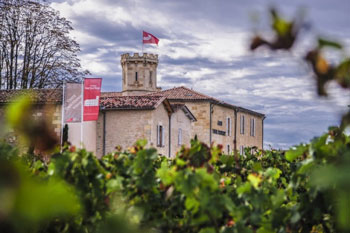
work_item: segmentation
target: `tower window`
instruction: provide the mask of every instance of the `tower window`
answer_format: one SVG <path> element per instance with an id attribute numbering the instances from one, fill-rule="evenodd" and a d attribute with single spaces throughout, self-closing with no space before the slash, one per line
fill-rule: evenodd
<path id="1" fill-rule="evenodd" d="M 137 83 L 138 79 L 138 72 L 135 72 L 135 80 Z"/>
<path id="2" fill-rule="evenodd" d="M 150 71 L 149 76 L 149 83 L 151 87 L 152 85 L 152 71 Z"/>

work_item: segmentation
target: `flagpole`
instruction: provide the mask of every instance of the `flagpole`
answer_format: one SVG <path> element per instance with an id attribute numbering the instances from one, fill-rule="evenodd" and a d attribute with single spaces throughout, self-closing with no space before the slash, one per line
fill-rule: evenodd
<path id="1" fill-rule="evenodd" d="M 142 55 L 144 53 L 144 49 L 143 36 L 143 31 L 142 33 Z"/>
<path id="2" fill-rule="evenodd" d="M 81 105 L 81 136 L 80 140 L 81 144 L 81 150 L 83 147 L 83 126 L 84 118 L 83 120 L 84 114 L 84 78 L 82 81 L 82 92 L 81 96 L 82 100 Z"/>
<path id="3" fill-rule="evenodd" d="M 65 81 L 63 81 L 62 96 L 61 118 L 61 145 L 60 149 L 61 147 L 61 151 L 62 153 L 63 141 L 64 125 L 64 112 L 65 104 L 64 106 L 65 102 Z"/>

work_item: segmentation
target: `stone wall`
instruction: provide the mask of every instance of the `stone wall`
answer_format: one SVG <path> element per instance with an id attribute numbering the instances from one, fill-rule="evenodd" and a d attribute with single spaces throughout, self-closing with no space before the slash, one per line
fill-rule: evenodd
<path id="1" fill-rule="evenodd" d="M 131 146 L 135 143 L 137 139 L 145 139 L 150 140 L 150 132 L 144 130 L 152 124 L 151 120 L 152 116 L 151 111 L 121 110 L 123 111 L 109 111 L 105 112 L 105 154 L 110 153 L 114 151 L 116 146 L 122 146 L 123 149 L 126 149 Z M 103 114 L 100 113 L 96 126 L 97 130 L 96 145 L 96 153 L 98 157 L 102 156 L 103 152 Z"/>
<path id="2" fill-rule="evenodd" d="M 249 114 L 244 112 L 238 112 L 237 117 L 237 149 L 239 150 L 240 146 L 249 147 L 255 146 L 262 150 L 263 146 L 263 118 L 258 116 Z M 254 118 L 256 123 L 255 130 L 255 136 L 250 136 L 251 119 Z M 244 129 L 244 134 L 241 134 L 240 130 L 241 126 L 240 122 L 241 118 L 243 114 L 245 119 L 244 121 L 244 125 L 245 131 Z"/>
<path id="3" fill-rule="evenodd" d="M 209 134 L 210 130 L 210 120 L 209 122 L 210 115 L 209 117 L 210 111 L 210 103 L 208 102 L 201 102 L 197 101 L 199 102 L 186 102 L 185 104 L 195 117 L 198 121 L 192 122 L 192 129 L 191 138 L 194 138 L 196 134 L 198 138 L 198 139 L 203 142 L 209 144 L 209 140 L 210 138 Z"/>
<path id="4" fill-rule="evenodd" d="M 178 109 L 175 113 L 172 114 L 171 119 L 171 157 L 175 157 L 176 153 L 181 149 L 182 145 L 188 147 L 190 146 L 191 134 L 191 121 L 185 114 L 182 109 Z M 179 129 L 181 129 L 182 139 L 182 144 L 179 144 Z"/>
<path id="5" fill-rule="evenodd" d="M 229 148 L 232 153 L 234 149 L 235 121 L 235 113 L 234 109 L 220 105 L 213 104 L 212 115 L 212 129 L 211 134 L 212 138 L 212 142 L 223 145 L 225 153 L 227 153 Z M 262 150 L 263 146 L 263 118 L 260 116 L 245 112 L 237 112 L 237 129 L 236 133 L 237 139 L 237 150 L 239 151 L 240 146 L 249 147 L 255 146 Z M 192 129 L 191 137 L 192 139 L 196 134 L 199 140 L 210 145 L 210 105 L 209 101 L 194 101 L 185 103 L 197 120 L 198 121 L 191 123 Z M 250 118 L 255 118 L 256 125 L 255 136 L 250 135 Z M 245 115 L 245 134 L 240 134 L 240 115 Z M 227 135 L 227 118 L 230 117 L 231 127 L 231 136 Z"/>
<path id="6" fill-rule="evenodd" d="M 213 105 L 212 122 L 212 141 L 216 144 L 221 144 L 225 153 L 229 153 L 233 152 L 234 148 L 234 144 L 235 116 L 235 112 L 233 109 L 225 107 L 218 105 Z M 228 132 L 227 127 L 227 121 L 228 117 L 230 120 L 230 132 Z"/>
<path id="7" fill-rule="evenodd" d="M 168 157 L 169 155 L 169 116 L 167 111 L 163 104 L 161 104 L 158 108 L 152 111 L 152 120 L 153 118 L 151 129 L 151 137 L 150 146 L 157 148 L 159 154 L 160 154 L 164 155 Z M 157 125 L 162 125 L 163 129 L 164 137 L 164 146 L 160 147 L 157 146 Z"/>
<path id="8" fill-rule="evenodd" d="M 122 146 L 123 149 L 126 149 L 134 144 L 138 139 L 145 139 L 149 142 L 147 146 L 156 147 L 161 154 L 168 155 L 169 150 L 168 143 L 169 142 L 168 135 L 169 123 L 168 114 L 163 104 L 161 104 L 156 110 L 122 110 L 106 111 L 105 121 L 106 126 L 105 139 L 105 154 L 115 151 L 115 146 Z M 103 153 L 103 113 L 100 112 L 98 120 L 96 124 L 96 153 L 98 157 L 101 157 Z M 164 147 L 157 147 L 157 125 L 161 124 L 164 128 Z"/>

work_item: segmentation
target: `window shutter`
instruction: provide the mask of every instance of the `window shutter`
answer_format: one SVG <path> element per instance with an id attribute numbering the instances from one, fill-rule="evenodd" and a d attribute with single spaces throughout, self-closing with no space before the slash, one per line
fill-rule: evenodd
<path id="1" fill-rule="evenodd" d="M 160 137 L 159 133 L 161 132 L 159 132 L 160 128 L 158 124 L 157 127 L 157 146 L 160 146 Z"/>
<path id="2" fill-rule="evenodd" d="M 182 145 L 182 130 L 180 127 L 178 134 L 178 145 Z"/>
<path id="3" fill-rule="evenodd" d="M 253 136 L 257 135 L 256 134 L 256 120 L 254 117 L 253 122 L 254 127 L 253 130 Z"/>
<path id="4" fill-rule="evenodd" d="M 227 116 L 226 123 L 226 133 L 228 137 L 229 135 L 229 119 Z"/>
<path id="5" fill-rule="evenodd" d="M 227 117 L 227 123 L 226 121 L 227 128 L 226 132 L 227 130 L 227 136 L 231 136 L 231 118 Z"/>
<path id="6" fill-rule="evenodd" d="M 253 118 L 251 118 L 250 121 L 250 136 L 254 136 L 253 133 Z"/>
<path id="7" fill-rule="evenodd" d="M 240 128 L 241 134 L 244 134 L 244 115 L 241 115 L 240 124 Z"/>
<path id="8" fill-rule="evenodd" d="M 165 130 L 164 127 L 161 127 L 161 132 L 162 140 L 161 144 L 163 144 L 160 146 L 165 146 L 164 139 Z"/>

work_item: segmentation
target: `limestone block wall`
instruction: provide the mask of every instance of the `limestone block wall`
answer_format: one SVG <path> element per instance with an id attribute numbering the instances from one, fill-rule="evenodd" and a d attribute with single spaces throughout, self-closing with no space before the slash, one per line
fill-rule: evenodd
<path id="1" fill-rule="evenodd" d="M 234 148 L 234 141 L 235 119 L 235 113 L 233 109 L 225 107 L 218 105 L 213 105 L 212 122 L 212 141 L 216 144 L 221 144 L 225 153 L 229 153 L 233 152 Z M 227 131 L 228 123 L 227 118 L 231 119 L 230 120 L 230 133 L 229 135 Z M 225 133 L 225 135 L 222 134 Z"/>
<path id="2" fill-rule="evenodd" d="M 171 157 L 175 157 L 176 153 L 181 149 L 182 145 L 188 147 L 190 146 L 191 134 L 191 121 L 180 108 L 179 110 L 172 114 L 171 119 Z M 179 130 L 181 129 L 182 140 L 182 144 L 179 144 Z"/>
<path id="3" fill-rule="evenodd" d="M 121 146 L 124 150 L 135 144 L 138 139 L 147 139 L 148 143 L 147 146 L 149 146 L 157 148 L 158 152 L 164 155 L 168 155 L 169 146 L 168 143 L 168 128 L 169 123 L 168 114 L 163 104 L 161 104 L 157 109 L 153 110 L 113 110 L 105 112 L 105 153 L 107 154 L 115 151 L 115 146 Z M 98 157 L 101 157 L 103 153 L 103 113 L 100 112 L 98 120 L 96 123 L 96 153 Z M 157 125 L 160 124 L 164 127 L 164 147 L 157 147 Z"/>
<path id="4" fill-rule="evenodd" d="M 212 120 L 212 128 L 211 132 L 212 138 L 212 142 L 223 145 L 225 153 L 227 153 L 229 148 L 231 153 L 234 149 L 235 114 L 233 109 L 224 106 L 213 104 Z M 237 139 L 237 150 L 239 151 L 240 146 L 249 147 L 255 146 L 262 150 L 263 144 L 263 117 L 244 112 L 237 112 L 237 129 L 236 133 Z M 197 119 L 197 121 L 191 123 L 192 129 L 191 138 L 197 135 L 199 140 L 208 144 L 210 143 L 210 103 L 206 101 L 198 101 L 194 102 L 186 102 L 186 105 Z M 240 134 L 240 116 L 245 115 L 245 134 Z M 255 118 L 255 136 L 250 136 L 250 119 Z M 229 116 L 231 123 L 231 136 L 227 136 L 227 119 Z M 176 100 L 171 102 L 176 103 Z"/>
<path id="5" fill-rule="evenodd" d="M 185 102 L 186 105 L 195 117 L 196 117 L 197 121 L 191 123 L 192 129 L 191 138 L 194 138 L 196 134 L 197 135 L 198 139 L 203 142 L 209 144 L 210 136 L 209 134 L 210 130 L 210 115 L 209 117 L 210 111 L 210 103 L 208 102 Z"/>
<path id="6" fill-rule="evenodd" d="M 151 135 L 150 146 L 157 148 L 158 153 L 159 153 L 168 157 L 169 155 L 169 116 L 167 111 L 163 104 L 161 104 L 158 108 L 152 111 L 152 120 L 153 118 L 151 129 Z M 162 125 L 163 129 L 164 139 L 164 146 L 161 147 L 157 146 L 157 125 Z"/>
<path id="7" fill-rule="evenodd" d="M 239 150 L 240 146 L 249 147 L 255 146 L 259 148 L 260 149 L 262 149 L 263 145 L 263 118 L 255 115 L 250 114 L 243 112 L 238 112 L 237 115 L 237 149 Z M 255 136 L 251 136 L 250 134 L 251 120 L 253 117 L 255 120 Z M 244 127 L 245 129 L 243 134 L 242 135 L 240 131 L 241 125 L 240 121 L 243 114 L 245 119 L 244 122 Z"/>
<path id="8" fill-rule="evenodd" d="M 105 112 L 106 116 L 105 117 L 105 152 L 106 154 L 110 153 L 114 151 L 116 146 L 121 146 L 124 150 L 131 146 L 139 139 L 150 139 L 151 134 L 149 130 L 145 130 L 153 123 L 151 122 L 152 116 L 151 111 L 145 111 L 125 110 L 119 111 L 109 111 Z M 96 127 L 97 132 L 96 139 L 96 152 L 98 157 L 102 156 L 103 152 L 103 114 L 100 113 Z"/>

